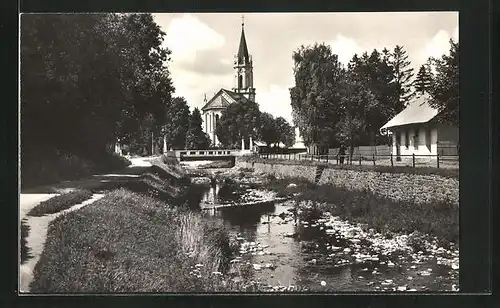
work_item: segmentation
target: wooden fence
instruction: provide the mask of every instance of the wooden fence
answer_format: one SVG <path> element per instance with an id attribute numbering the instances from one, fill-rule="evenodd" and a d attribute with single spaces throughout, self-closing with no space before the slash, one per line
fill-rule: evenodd
<path id="1" fill-rule="evenodd" d="M 397 158 L 394 154 L 382 155 L 363 155 L 361 154 L 349 156 L 348 154 L 344 155 L 332 154 L 327 155 L 309 154 L 299 154 L 295 153 L 285 154 L 277 154 L 268 153 L 264 154 L 255 154 L 259 157 L 265 159 L 279 159 L 301 161 L 309 161 L 340 165 L 344 164 L 353 165 L 394 166 L 420 167 L 455 168 L 459 168 L 459 155 L 454 155 L 399 155 Z"/>

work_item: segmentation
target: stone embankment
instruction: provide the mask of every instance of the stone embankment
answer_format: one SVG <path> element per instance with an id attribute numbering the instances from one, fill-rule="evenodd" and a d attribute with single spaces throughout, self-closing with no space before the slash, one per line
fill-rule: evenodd
<path id="1" fill-rule="evenodd" d="M 417 174 L 395 173 L 370 171 L 346 170 L 335 168 L 324 168 L 318 177 L 318 166 L 308 165 L 255 162 L 248 162 L 237 159 L 235 167 L 244 168 L 252 168 L 255 172 L 273 175 L 278 178 L 301 178 L 320 184 L 327 184 L 348 189 L 354 191 L 368 190 L 378 195 L 397 201 L 406 201 L 418 204 L 438 202 L 442 202 L 459 205 L 459 180 L 456 178 L 450 178 L 432 174 L 427 175 Z"/>

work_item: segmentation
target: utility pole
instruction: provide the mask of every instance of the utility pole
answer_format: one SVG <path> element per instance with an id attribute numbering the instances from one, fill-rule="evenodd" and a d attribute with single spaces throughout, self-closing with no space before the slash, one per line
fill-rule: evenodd
<path id="1" fill-rule="evenodd" d="M 152 135 L 151 148 L 151 154 L 153 157 L 154 153 L 154 134 L 152 131 Z"/>

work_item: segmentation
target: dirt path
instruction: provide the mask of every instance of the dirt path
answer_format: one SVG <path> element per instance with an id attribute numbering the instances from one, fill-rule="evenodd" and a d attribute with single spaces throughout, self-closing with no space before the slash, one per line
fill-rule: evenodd
<path id="1" fill-rule="evenodd" d="M 20 292 L 29 292 L 29 285 L 33 278 L 33 271 L 43 251 L 50 222 L 60 215 L 72 211 L 77 210 L 102 198 L 105 194 L 95 194 L 89 199 L 70 208 L 57 213 L 46 215 L 39 217 L 28 216 L 27 213 L 40 203 L 62 193 L 70 191 L 79 188 L 83 188 L 88 189 L 97 187 L 104 182 L 114 181 L 118 181 L 123 178 L 138 177 L 146 169 L 152 165 L 149 161 L 152 157 L 141 158 L 130 158 L 132 164 L 125 169 L 115 173 L 96 175 L 90 178 L 80 180 L 63 182 L 58 184 L 39 187 L 23 191 L 20 195 L 20 220 L 25 222 L 29 228 L 29 232 L 26 240 L 29 253 L 29 258 L 24 264 L 20 265 L 20 284 L 19 288 Z"/>

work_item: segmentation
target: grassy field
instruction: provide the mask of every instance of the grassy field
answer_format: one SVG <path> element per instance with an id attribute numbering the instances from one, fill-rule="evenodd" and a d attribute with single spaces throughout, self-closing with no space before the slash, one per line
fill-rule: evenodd
<path id="1" fill-rule="evenodd" d="M 76 190 L 56 196 L 42 202 L 32 209 L 27 215 L 34 216 L 43 216 L 43 215 L 56 213 L 69 208 L 91 198 L 93 194 L 90 190 Z"/>
<path id="2" fill-rule="evenodd" d="M 272 176 L 268 176 L 265 186 L 269 189 L 277 191 L 280 196 L 293 196 L 299 205 L 304 200 L 313 201 L 314 209 L 320 212 L 329 210 L 333 215 L 337 215 L 352 222 L 360 223 L 383 233 L 397 232 L 410 233 L 417 231 L 436 236 L 444 242 L 453 242 L 458 244 L 459 234 L 459 206 L 445 201 L 435 203 L 417 204 L 409 202 L 391 200 L 378 196 L 367 190 L 360 192 L 356 192 L 330 185 L 317 185 L 302 179 L 277 179 Z M 289 186 L 292 182 L 296 185 Z"/>

